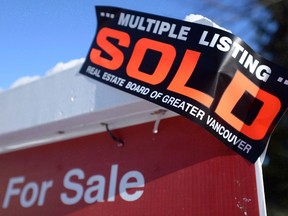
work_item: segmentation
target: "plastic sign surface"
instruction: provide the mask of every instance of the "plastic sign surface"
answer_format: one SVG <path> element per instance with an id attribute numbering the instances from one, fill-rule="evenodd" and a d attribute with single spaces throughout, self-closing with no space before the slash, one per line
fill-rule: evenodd
<path id="1" fill-rule="evenodd" d="M 210 132 L 228 146 L 250 161 L 254 163 L 264 150 L 275 126 L 287 108 L 288 100 L 288 71 L 264 59 L 257 54 L 239 38 L 225 31 L 202 25 L 134 11 L 111 7 L 96 7 L 98 22 L 98 29 L 85 62 L 80 73 L 174 111 L 199 124 Z"/>
<path id="2" fill-rule="evenodd" d="M 235 216 L 252 215 L 258 215 L 262 208 L 258 203 L 263 197 L 259 197 L 254 164 L 242 159 L 239 155 L 227 148 L 216 138 L 198 125 L 180 116 L 161 120 L 158 134 L 152 134 L 153 122 L 118 129 L 112 131 L 126 141 L 124 147 L 118 147 L 116 142 L 106 132 L 75 138 L 68 140 L 0 155 L 0 215 L 17 215 L 26 216 L 43 215 L 53 216 L 57 215 L 90 216 L 100 215 L 105 216 L 135 216 L 142 215 L 157 216 L 178 215 L 182 216 L 191 215 L 203 216 L 208 215 L 231 215 Z M 196 133 L 190 133 L 191 129 Z"/>

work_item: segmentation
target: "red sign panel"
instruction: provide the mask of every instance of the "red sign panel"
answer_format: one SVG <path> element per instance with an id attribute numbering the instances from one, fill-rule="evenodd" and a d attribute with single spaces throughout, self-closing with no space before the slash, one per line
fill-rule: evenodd
<path id="1" fill-rule="evenodd" d="M 250 215 L 259 215 L 256 179 L 254 165 L 245 160 L 224 145 L 217 139 L 201 127 L 182 117 L 175 117 L 160 121 L 159 134 L 153 134 L 152 130 L 154 122 L 123 128 L 112 132 L 126 141 L 123 147 L 119 147 L 106 132 L 82 137 L 16 152 L 0 155 L 0 215 L 126 215 L 166 216 L 171 215 L 195 215 L 199 216 L 208 215 L 218 216 L 229 215 L 237 216 Z"/>

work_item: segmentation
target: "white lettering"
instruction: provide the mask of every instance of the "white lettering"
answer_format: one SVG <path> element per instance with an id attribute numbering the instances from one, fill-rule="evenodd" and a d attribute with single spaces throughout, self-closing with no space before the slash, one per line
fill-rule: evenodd
<path id="1" fill-rule="evenodd" d="M 84 198 L 85 202 L 91 204 L 91 203 L 100 202 L 104 202 L 104 195 L 105 181 L 105 177 L 101 175 L 96 175 L 92 176 L 88 179 L 87 184 L 88 186 L 93 185 L 87 189 L 84 194 Z M 95 182 L 99 184 L 92 185 L 95 183 Z M 93 196 L 93 193 L 97 195 Z"/>
<path id="2" fill-rule="evenodd" d="M 45 199 L 47 192 L 50 187 L 51 189 L 53 185 L 53 181 L 51 180 L 47 181 L 43 181 L 41 187 L 39 197 L 39 199 L 37 204 L 39 205 L 37 206 L 43 206 L 44 204 Z"/>
<path id="3" fill-rule="evenodd" d="M 143 95 L 147 95 L 150 91 L 150 89 L 146 87 L 139 85 L 130 81 L 126 84 L 125 88 L 138 93 Z"/>
<path id="4" fill-rule="evenodd" d="M 110 202 L 115 201 L 116 185 L 117 178 L 118 172 L 118 165 L 112 165 L 111 169 L 110 178 L 109 190 L 108 197 L 108 201 Z"/>
<path id="5" fill-rule="evenodd" d="M 75 195 L 72 197 L 68 197 L 70 196 L 66 193 L 61 193 L 60 197 L 62 202 L 67 205 L 71 205 L 75 204 L 80 201 L 80 200 L 83 195 L 83 188 L 81 184 L 79 183 L 72 182 L 71 179 L 74 176 L 78 178 L 79 179 L 84 179 L 85 177 L 85 176 L 84 172 L 80 169 L 72 169 L 65 175 L 63 185 L 64 183 L 64 187 L 73 191 L 74 191 Z"/>
<path id="6" fill-rule="evenodd" d="M 252 74 L 256 73 L 255 74 L 257 79 L 262 80 L 260 81 L 266 82 L 268 79 L 271 73 L 271 68 L 266 65 L 259 65 L 260 61 L 257 59 L 250 53 L 241 45 L 236 41 L 233 42 L 230 38 L 226 36 L 222 36 L 216 33 L 215 32 L 211 40 L 206 39 L 212 37 L 207 37 L 209 33 L 208 31 L 203 31 L 203 32 L 198 43 L 201 45 L 213 48 L 216 46 L 217 49 L 223 52 L 226 52 L 231 51 L 231 56 L 235 59 L 246 69 Z"/>
<path id="7" fill-rule="evenodd" d="M 52 187 L 53 183 L 53 181 L 52 180 L 44 181 L 40 184 L 42 185 L 40 187 L 37 182 L 32 181 L 25 184 L 25 177 L 23 176 L 18 176 L 20 177 L 16 177 L 10 178 L 3 202 L 2 208 L 8 208 L 10 203 L 11 198 L 14 196 L 18 197 L 21 206 L 25 208 L 28 208 L 33 206 L 37 202 L 38 207 L 39 206 L 43 206 L 45 201 L 45 199 L 48 189 Z"/>
<path id="8" fill-rule="evenodd" d="M 195 117 L 201 119 L 199 120 L 203 120 L 203 119 L 205 115 L 205 111 L 204 111 L 198 107 L 191 104 L 185 101 L 183 101 L 177 98 L 168 95 L 164 95 L 166 96 L 163 96 L 162 101 L 164 103 L 182 110 L 183 111 L 184 111 Z"/>
<path id="9" fill-rule="evenodd" d="M 29 182 L 29 183 L 25 185 L 22 192 L 21 193 L 20 198 L 20 202 L 23 207 L 26 208 L 33 206 L 33 205 L 36 201 L 39 189 L 38 188 L 37 183 L 33 182 Z M 30 193 L 30 197 L 29 199 L 29 195 Z"/>
<path id="10" fill-rule="evenodd" d="M 134 201 L 138 199 L 143 195 L 144 191 L 145 182 L 144 177 L 141 172 L 135 170 L 127 172 L 121 177 L 118 173 L 119 165 L 114 163 L 111 167 L 109 179 L 106 180 L 105 176 L 99 174 L 90 176 L 86 182 L 85 178 L 85 174 L 83 170 L 78 168 L 73 169 L 67 172 L 64 178 L 63 183 L 64 187 L 67 191 L 60 193 L 61 202 L 67 205 L 72 205 L 76 204 L 82 200 L 88 204 L 92 204 L 98 202 L 105 202 L 105 190 L 107 198 L 106 197 L 107 202 L 114 202 L 118 193 L 122 199 L 129 202 Z M 78 180 L 82 180 L 78 182 Z"/>
<path id="11" fill-rule="evenodd" d="M 144 178 L 142 174 L 140 172 L 136 171 L 130 171 L 123 176 L 120 182 L 119 191 L 120 195 L 123 200 L 128 201 L 130 202 L 135 201 L 141 197 L 144 191 L 142 190 L 144 189 L 139 189 L 144 187 Z M 126 191 L 129 189 L 134 189 L 137 188 L 138 190 L 131 194 Z M 133 180 L 135 179 L 134 183 L 130 181 Z"/>
<path id="12" fill-rule="evenodd" d="M 8 208 L 11 197 L 11 196 L 15 196 L 20 194 L 20 189 L 18 188 L 14 188 L 15 184 L 19 184 L 24 182 L 25 179 L 24 176 L 19 176 L 21 177 L 15 177 L 10 179 L 8 185 L 5 195 L 4 201 L 2 207 L 4 208 Z"/>
<path id="13" fill-rule="evenodd" d="M 170 23 L 165 21 L 157 20 L 149 18 L 127 14 L 121 12 L 119 18 L 117 25 L 128 27 L 132 29 L 137 29 L 141 31 L 151 32 L 155 34 L 161 35 L 180 40 L 182 40 L 186 41 L 190 30 L 191 30 L 191 27 L 187 26 L 178 26 L 174 23 Z"/>
<path id="14" fill-rule="evenodd" d="M 248 154 L 249 152 L 252 148 L 252 146 L 244 141 L 245 140 L 240 139 L 234 134 L 229 130 L 227 129 L 213 118 L 209 114 L 206 121 L 206 124 L 210 127 L 226 140 L 230 143 L 231 143 L 239 149 Z"/>

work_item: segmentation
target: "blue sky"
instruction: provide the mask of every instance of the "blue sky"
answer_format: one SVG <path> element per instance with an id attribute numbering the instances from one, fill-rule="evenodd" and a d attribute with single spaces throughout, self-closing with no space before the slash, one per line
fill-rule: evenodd
<path id="1" fill-rule="evenodd" d="M 253 48 L 253 42 L 251 38 L 253 31 L 245 31 L 252 26 L 249 26 L 241 14 L 237 14 L 237 10 L 232 11 L 229 5 L 229 0 L 224 1 L 208 0 L 204 1 L 186 0 L 133 0 L 86 0 L 82 1 L 78 0 L 44 0 L 46 1 L 32 0 L 27 1 L 19 0 L 0 0 L 0 90 L 7 89 L 18 79 L 25 76 L 42 76 L 49 70 L 60 62 L 64 63 L 74 59 L 85 58 L 95 33 L 97 24 L 94 5 L 103 5 L 116 6 L 170 17 L 180 19 L 191 13 L 204 15 L 220 25 L 231 30 L 236 35 L 240 37 Z M 237 9 L 237 4 L 232 7 Z"/>

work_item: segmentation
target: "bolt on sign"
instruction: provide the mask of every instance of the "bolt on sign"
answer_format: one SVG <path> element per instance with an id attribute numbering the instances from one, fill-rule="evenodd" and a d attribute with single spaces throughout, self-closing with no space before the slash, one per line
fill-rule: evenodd
<path id="1" fill-rule="evenodd" d="M 287 70 L 268 61 L 257 54 L 237 36 L 222 30 L 202 25 L 150 14 L 118 8 L 101 6 L 96 8 L 98 23 L 97 32 L 93 41 L 85 62 L 80 73 L 114 87 L 142 98 L 171 110 L 199 124 L 239 154 L 251 162 L 255 162 L 265 149 L 274 128 L 288 107 L 288 74 Z"/>

